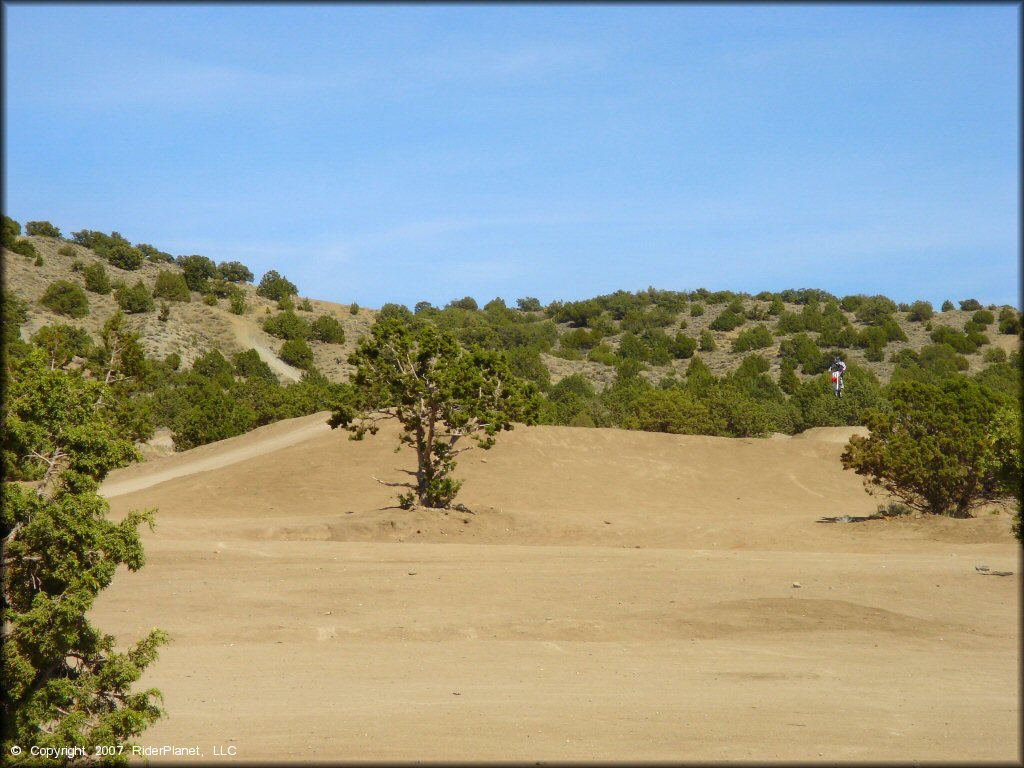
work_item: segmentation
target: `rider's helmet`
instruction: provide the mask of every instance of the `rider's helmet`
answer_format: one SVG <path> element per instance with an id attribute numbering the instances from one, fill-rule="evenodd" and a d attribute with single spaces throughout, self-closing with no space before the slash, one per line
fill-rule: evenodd
<path id="1" fill-rule="evenodd" d="M 835 356 L 833 363 L 838 365 L 839 364 L 842 362 L 840 357 L 839 356 Z"/>

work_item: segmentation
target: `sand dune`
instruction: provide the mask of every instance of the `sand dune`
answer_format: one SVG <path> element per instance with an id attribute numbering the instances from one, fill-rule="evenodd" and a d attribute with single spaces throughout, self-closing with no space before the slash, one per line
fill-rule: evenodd
<path id="1" fill-rule="evenodd" d="M 149 563 L 139 574 L 121 574 L 95 609 L 100 626 L 128 641 L 157 624 L 175 637 L 144 681 L 164 690 L 169 715 L 140 739 L 153 744 L 233 745 L 244 760 L 947 760 L 1016 760 L 1019 707 L 1017 684 L 1019 562 L 1005 513 L 965 521 L 914 519 L 836 523 L 836 517 L 867 518 L 879 503 L 837 459 L 853 429 L 817 429 L 789 439 L 745 440 L 561 427 L 516 428 L 491 451 L 464 454 L 457 473 L 467 481 L 460 497 L 471 513 L 395 509 L 394 492 L 372 479 L 398 480 L 411 461 L 392 428 L 357 443 L 318 414 L 113 473 L 103 487 L 117 516 L 134 507 L 158 507 L 158 529 L 145 534 Z M 1013 576 L 984 576 L 973 567 L 983 563 Z"/>

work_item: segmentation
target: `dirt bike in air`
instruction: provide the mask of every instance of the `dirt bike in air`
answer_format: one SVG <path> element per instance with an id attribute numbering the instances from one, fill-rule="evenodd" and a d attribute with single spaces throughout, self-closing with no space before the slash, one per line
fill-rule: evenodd
<path id="1" fill-rule="evenodd" d="M 832 371 L 831 375 L 832 379 L 833 393 L 836 398 L 841 398 L 844 386 L 842 371 Z"/>

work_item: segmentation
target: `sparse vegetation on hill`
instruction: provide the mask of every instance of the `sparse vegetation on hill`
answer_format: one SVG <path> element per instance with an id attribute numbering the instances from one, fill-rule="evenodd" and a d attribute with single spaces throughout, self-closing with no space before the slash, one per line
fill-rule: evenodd
<path id="1" fill-rule="evenodd" d="M 817 289 L 791 289 L 754 295 L 724 291 L 623 290 L 587 299 L 542 305 L 535 297 L 523 297 L 510 306 L 499 297 L 485 303 L 465 295 L 439 308 L 423 300 L 412 310 L 400 304 L 386 304 L 374 313 L 350 304 L 346 312 L 323 312 L 323 303 L 297 299 L 297 287 L 276 270 L 267 270 L 257 287 L 247 283 L 253 272 L 239 262 L 220 262 L 198 255 L 171 257 L 149 244 L 132 245 L 118 233 L 77 232 L 67 241 L 36 235 L 20 238 L 21 225 L 5 218 L 3 236 L 8 247 L 21 241 L 39 248 L 47 262 L 30 280 L 65 281 L 53 305 L 76 313 L 80 301 L 68 299 L 82 283 L 93 292 L 91 314 L 60 317 L 94 334 L 118 306 L 101 292 L 104 283 L 124 284 L 116 294 L 122 298 L 142 282 L 157 299 L 186 301 L 194 290 L 205 299 L 157 314 L 148 310 L 126 318 L 144 348 L 163 350 L 151 360 L 153 376 L 137 391 L 139 424 L 173 426 L 179 446 L 192 445 L 302 412 L 305 405 L 339 396 L 342 390 L 326 390 L 323 370 L 338 387 L 353 370 L 347 355 L 371 334 L 373 324 L 397 322 L 414 334 L 429 326 L 453 337 L 464 348 L 475 346 L 502 356 L 512 375 L 532 382 L 541 394 L 541 423 L 744 436 L 799 432 L 811 427 L 865 424 L 867 410 L 887 408 L 890 387 L 905 381 L 936 385 L 960 376 L 1003 395 L 1020 392 L 1020 313 L 1013 307 L 984 307 L 976 300 L 946 301 L 938 314 L 926 300 L 899 305 L 884 295 L 833 295 Z M 218 348 L 226 361 L 254 345 L 263 332 L 288 343 L 280 346 L 263 338 L 260 354 L 284 376 L 283 362 L 309 370 L 301 382 L 282 387 L 247 363 L 232 373 L 233 384 L 219 378 L 220 395 L 197 384 L 194 363 Z M 826 368 L 836 354 L 848 362 L 844 399 L 832 398 Z M 25 293 L 32 333 L 58 318 L 41 310 L 39 291 Z M 235 415 L 216 427 L 214 409 L 201 407 L 205 393 L 218 402 L 228 396 L 236 398 Z M 144 263 L 129 272 L 110 261 L 110 252 L 128 248 L 143 255 Z M 176 406 L 191 413 L 189 428 L 174 418 Z M 169 348 L 152 342 L 171 333 L 177 341 Z M 187 390 L 199 399 L 188 401 L 170 393 Z M 203 333 L 210 326 L 224 329 L 219 337 Z"/>

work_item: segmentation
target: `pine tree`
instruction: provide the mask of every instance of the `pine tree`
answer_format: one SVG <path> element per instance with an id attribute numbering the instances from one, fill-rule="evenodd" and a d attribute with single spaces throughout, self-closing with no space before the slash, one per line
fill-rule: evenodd
<path id="1" fill-rule="evenodd" d="M 114 637 L 103 633 L 86 618 L 99 592 L 109 586 L 119 564 L 136 571 L 145 561 L 138 529 L 143 522 L 153 526 L 155 510 L 130 512 L 119 524 L 107 520 L 109 506 L 97 489 L 108 471 L 139 459 L 131 441 L 123 436 L 112 403 L 113 395 L 108 384 L 51 366 L 45 351 L 36 349 L 7 365 L 3 442 L 5 489 L 0 527 L 3 537 L 3 583 L 2 604 L 3 644 L 0 713 L 4 733 L 3 755 L 11 759 L 10 745 L 21 746 L 22 758 L 37 763 L 30 747 L 84 747 L 91 758 L 94 746 L 126 744 L 162 715 L 159 690 L 136 691 L 131 690 L 168 636 L 157 628 L 128 650 L 116 651 Z"/>

